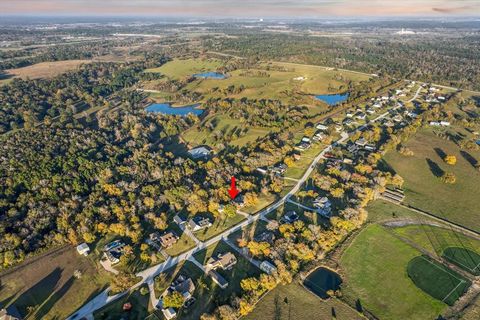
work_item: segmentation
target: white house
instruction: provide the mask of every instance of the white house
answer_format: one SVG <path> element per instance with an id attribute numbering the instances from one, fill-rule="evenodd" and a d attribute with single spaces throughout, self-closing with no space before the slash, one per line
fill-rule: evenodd
<path id="1" fill-rule="evenodd" d="M 188 152 L 191 156 L 194 159 L 205 158 L 209 156 L 212 151 L 203 146 L 199 147 L 197 147 L 189 150 Z"/>
<path id="2" fill-rule="evenodd" d="M 76 248 L 77 252 L 81 255 L 87 256 L 89 254 L 90 250 L 89 245 L 85 243 L 80 243 Z"/>
<path id="3" fill-rule="evenodd" d="M 317 124 L 316 127 L 316 129 L 323 131 L 324 131 L 328 130 L 328 126 L 327 126 L 323 124 Z"/>
<path id="4" fill-rule="evenodd" d="M 277 268 L 272 264 L 268 261 L 265 260 L 260 263 L 259 268 L 263 271 L 268 274 L 272 274 L 272 273 L 277 271 Z"/>
<path id="5" fill-rule="evenodd" d="M 162 308 L 162 312 L 165 318 L 165 319 L 169 320 L 174 319 L 177 315 L 176 311 L 173 308 L 169 307 L 171 308 L 163 309 Z"/>

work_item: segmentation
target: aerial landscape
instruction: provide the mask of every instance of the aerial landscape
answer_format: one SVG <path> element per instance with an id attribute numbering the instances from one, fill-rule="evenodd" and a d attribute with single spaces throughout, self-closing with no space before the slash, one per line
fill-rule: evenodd
<path id="1" fill-rule="evenodd" d="M 474 0 L 295 1 L 251 0 L 109 0 L 101 2 L 90 0 L 0 0 L 0 289 L 0 320 L 132 320 L 136 319 L 167 320 L 357 320 L 480 320 L 480 3 Z"/>

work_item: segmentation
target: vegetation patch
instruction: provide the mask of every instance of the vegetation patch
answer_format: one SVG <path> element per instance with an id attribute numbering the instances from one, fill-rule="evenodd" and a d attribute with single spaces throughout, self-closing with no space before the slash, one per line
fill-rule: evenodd
<path id="1" fill-rule="evenodd" d="M 346 299 L 359 307 L 367 309 L 380 319 L 411 319 L 411 315 L 416 315 L 416 319 L 433 319 L 445 310 L 446 305 L 419 289 L 409 278 L 406 271 L 407 266 L 412 259 L 419 256 L 420 252 L 393 235 L 385 228 L 377 224 L 366 227 L 345 251 L 340 259 L 340 263 L 343 270 L 344 280 L 342 291 Z"/>
<path id="2" fill-rule="evenodd" d="M 457 273 L 445 266 L 433 260 L 426 256 L 417 256 L 408 263 L 407 271 L 408 275 L 416 285 L 418 287 L 433 297 L 449 305 L 453 305 L 458 298 L 461 297 L 471 284 L 471 282 Z"/>
<path id="3" fill-rule="evenodd" d="M 480 177 L 479 171 L 475 169 L 470 158 L 480 159 L 480 151 L 468 151 L 469 157 L 452 142 L 438 137 L 429 129 L 422 129 L 404 145 L 413 152 L 413 156 L 406 157 L 397 152 L 390 152 L 385 156 L 388 163 L 405 181 L 405 191 L 406 197 L 405 202 L 408 204 L 467 227 L 480 231 L 480 221 L 477 217 L 475 211 L 478 206 L 478 181 Z M 457 179 L 454 184 L 443 183 L 441 177 L 444 172 L 452 172 Z M 454 155 L 458 162 L 453 166 L 444 162 L 445 155 Z"/>
<path id="4" fill-rule="evenodd" d="M 276 319 L 280 320 L 299 319 L 326 319 L 349 320 L 365 319 L 353 309 L 347 305 L 336 299 L 322 300 L 318 297 L 307 290 L 299 284 L 295 283 L 278 286 L 270 292 L 262 299 L 258 303 L 253 312 L 243 318 L 246 320 L 267 320 Z"/>

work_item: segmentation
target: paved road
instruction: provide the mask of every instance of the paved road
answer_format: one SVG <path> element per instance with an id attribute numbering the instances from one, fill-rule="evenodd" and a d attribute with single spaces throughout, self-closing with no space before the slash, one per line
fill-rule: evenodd
<path id="1" fill-rule="evenodd" d="M 297 182 L 293 188 L 283 197 L 273 204 L 254 215 L 250 215 L 247 219 L 227 230 L 204 242 L 197 240 L 197 247 L 175 257 L 171 257 L 164 262 L 144 270 L 135 275 L 143 279 L 129 289 L 131 290 L 136 289 L 145 283 L 149 284 L 153 282 L 156 276 L 179 263 L 192 259 L 194 254 L 215 243 L 224 239 L 226 240 L 229 235 L 260 219 L 268 221 L 265 216 L 281 206 L 293 195 L 298 192 L 315 168 L 318 162 L 323 159 L 325 154 L 331 150 L 333 146 L 344 142 L 350 137 L 346 132 L 342 132 L 340 139 L 323 149 L 314 159 L 301 178 Z M 75 319 L 79 319 L 86 316 L 90 316 L 95 311 L 126 294 L 128 291 L 109 297 L 107 293 L 109 289 L 106 290 L 88 302 L 75 313 Z M 375 122 L 387 116 L 389 112 L 384 113 L 370 122 Z M 422 88 L 420 87 L 416 92 L 413 98 L 408 101 L 410 102 L 416 99 Z M 361 130 L 368 125 L 363 125 L 355 130 Z M 71 320 L 72 316 L 66 319 Z M 394 110 L 401 106 L 396 106 Z"/>
<path id="2" fill-rule="evenodd" d="M 129 290 L 117 295 L 109 297 L 108 294 L 109 289 L 107 289 L 82 306 L 75 314 L 67 318 L 67 320 L 80 319 L 83 317 L 91 317 L 92 313 L 109 303 L 121 297 L 130 291 L 138 288 L 146 283 L 148 284 L 153 283 L 154 279 L 162 272 L 180 263 L 190 259 L 194 254 L 211 245 L 223 239 L 227 239 L 229 235 L 260 219 L 264 220 L 266 215 L 280 207 L 293 195 L 298 192 L 303 184 L 308 178 L 315 168 L 317 164 L 324 156 L 328 152 L 332 149 L 332 144 L 323 149 L 315 158 L 302 177 L 290 191 L 286 195 L 276 202 L 254 215 L 249 216 L 247 219 L 227 230 L 204 242 L 199 242 L 196 247 L 186 252 L 175 257 L 171 257 L 164 262 L 144 270 L 135 275 L 143 279 L 129 289 Z M 350 137 L 347 133 L 342 132 L 339 140 L 334 143 L 342 143 Z"/>

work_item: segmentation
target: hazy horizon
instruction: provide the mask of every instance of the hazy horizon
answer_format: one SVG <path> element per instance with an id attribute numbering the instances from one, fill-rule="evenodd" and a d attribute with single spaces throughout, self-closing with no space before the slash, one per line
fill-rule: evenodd
<path id="1" fill-rule="evenodd" d="M 403 17 L 424 17 L 428 18 L 437 17 L 480 17 L 480 2 L 475 0 L 361 0 L 299 0 L 295 1 L 289 0 L 280 1 L 266 0 L 245 0 L 241 1 L 225 0 L 170 0 L 142 0 L 138 1 L 116 0 L 103 0 L 100 4 L 98 1 L 84 0 L 0 0 L 0 5 L 2 9 L 1 16 L 88 16 L 96 17 L 101 16 L 148 16 L 152 17 L 157 16 L 177 18 L 187 17 L 192 18 L 302 18 L 322 18 Z"/>

